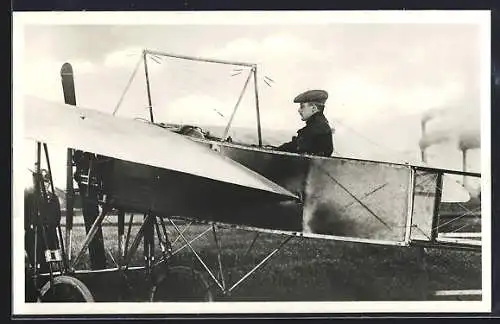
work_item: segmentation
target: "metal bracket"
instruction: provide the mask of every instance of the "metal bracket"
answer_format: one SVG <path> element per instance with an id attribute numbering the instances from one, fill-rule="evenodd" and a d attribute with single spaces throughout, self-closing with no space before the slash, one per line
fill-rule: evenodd
<path id="1" fill-rule="evenodd" d="M 45 252 L 44 253 L 46 262 L 59 262 L 63 261 L 62 254 L 60 249 L 56 249 L 58 250 L 45 250 Z"/>

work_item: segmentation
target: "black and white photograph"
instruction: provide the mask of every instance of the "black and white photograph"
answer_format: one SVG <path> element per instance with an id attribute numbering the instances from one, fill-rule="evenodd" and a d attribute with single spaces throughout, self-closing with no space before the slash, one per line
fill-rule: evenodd
<path id="1" fill-rule="evenodd" d="M 387 11 L 215 12 L 28 12 L 13 13 L 13 312 L 20 314 L 102 314 L 418 312 L 485 312 L 491 309 L 490 108 L 490 13 L 486 11 Z"/>

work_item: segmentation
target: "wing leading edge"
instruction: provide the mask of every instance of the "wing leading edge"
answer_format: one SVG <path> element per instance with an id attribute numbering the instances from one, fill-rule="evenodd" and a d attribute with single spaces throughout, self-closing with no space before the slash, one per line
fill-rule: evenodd
<path id="1" fill-rule="evenodd" d="M 29 139 L 74 148 L 123 160 L 138 163 L 205 178 L 221 182 L 267 192 L 279 196 L 283 199 L 298 199 L 295 195 L 284 188 L 229 158 L 180 135 L 141 121 L 112 116 L 95 110 L 53 102 L 30 96 L 24 96 L 24 136 Z"/>

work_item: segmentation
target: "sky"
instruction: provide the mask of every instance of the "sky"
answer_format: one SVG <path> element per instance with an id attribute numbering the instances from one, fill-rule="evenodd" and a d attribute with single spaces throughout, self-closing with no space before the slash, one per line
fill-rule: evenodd
<path id="1" fill-rule="evenodd" d="M 428 161 L 430 165 L 461 170 L 462 162 L 457 139 L 464 132 L 478 136 L 480 131 L 481 38 L 479 25 L 470 23 L 316 23 L 311 19 L 311 23 L 247 24 L 208 24 L 198 23 L 135 25 L 49 25 L 51 24 L 24 26 L 23 89 L 25 93 L 59 102 L 63 101 L 59 72 L 63 62 L 70 62 L 74 68 L 77 103 L 82 106 L 112 113 L 115 108 L 140 57 L 141 49 L 146 48 L 177 54 L 256 63 L 260 113 L 264 139 L 273 129 L 288 132 L 290 137 L 303 126 L 292 98 L 307 89 L 323 89 L 329 92 L 325 113 L 335 131 L 334 140 L 337 153 L 342 156 L 398 161 L 419 160 L 421 142 L 428 140 Z M 239 72 L 238 67 L 163 58 L 148 61 L 155 121 L 226 125 L 248 75 L 248 67 Z M 148 118 L 146 87 L 143 65 L 139 65 L 137 73 L 116 114 L 125 117 Z M 254 83 L 250 82 L 234 119 L 234 126 L 255 127 L 256 121 Z M 480 149 L 472 148 L 468 155 L 468 170 L 480 171 Z M 54 173 L 55 180 L 64 189 L 64 170 L 60 167 Z M 421 121 L 424 116 L 431 116 L 426 126 L 426 139 L 422 138 Z M 63 150 L 58 150 L 57 156 L 64 156 Z"/>

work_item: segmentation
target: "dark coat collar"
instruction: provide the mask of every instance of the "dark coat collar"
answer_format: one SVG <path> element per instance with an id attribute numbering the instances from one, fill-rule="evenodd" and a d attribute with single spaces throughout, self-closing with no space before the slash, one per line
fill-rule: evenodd
<path id="1" fill-rule="evenodd" d="M 318 112 L 310 116 L 310 118 L 306 120 L 306 125 L 310 125 L 315 123 L 321 120 L 325 120 L 325 116 L 324 116 L 323 112 Z"/>

